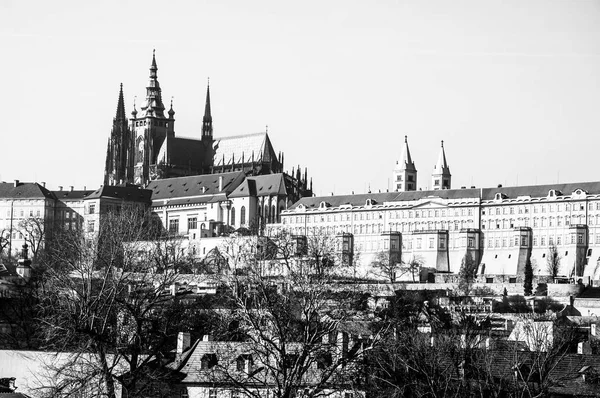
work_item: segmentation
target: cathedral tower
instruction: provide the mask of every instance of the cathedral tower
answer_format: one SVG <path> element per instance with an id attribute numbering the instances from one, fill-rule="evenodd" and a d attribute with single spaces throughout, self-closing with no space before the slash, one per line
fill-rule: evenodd
<path id="1" fill-rule="evenodd" d="M 393 173 L 393 185 L 395 191 L 415 191 L 417 184 L 417 171 L 414 163 L 412 160 L 407 140 L 407 136 L 405 136 L 405 143 L 401 157 L 397 163 Z"/>
<path id="2" fill-rule="evenodd" d="M 432 190 L 447 189 L 451 189 L 451 175 L 449 167 L 447 163 L 444 148 L 443 139 L 441 142 L 441 148 L 439 154 L 437 163 L 434 167 L 432 175 Z"/>
<path id="3" fill-rule="evenodd" d="M 132 114 L 131 125 L 132 135 L 135 139 L 134 143 L 133 165 L 134 169 L 133 182 L 137 184 L 143 184 L 152 179 L 156 178 L 159 171 L 157 163 L 158 153 L 162 145 L 166 138 L 174 136 L 174 112 L 171 106 L 167 116 L 165 116 L 165 107 L 162 100 L 162 92 L 157 77 L 157 67 L 154 50 L 151 64 L 148 85 L 146 88 L 146 100 L 139 113 L 135 108 Z"/>
<path id="4" fill-rule="evenodd" d="M 113 125 L 107 148 L 105 171 L 104 180 L 104 185 L 115 185 L 129 180 L 132 176 L 132 170 L 130 167 L 131 132 L 128 126 L 128 122 L 125 111 L 123 91 L 123 86 L 121 83 L 118 99 L 116 114 L 113 120 Z"/>

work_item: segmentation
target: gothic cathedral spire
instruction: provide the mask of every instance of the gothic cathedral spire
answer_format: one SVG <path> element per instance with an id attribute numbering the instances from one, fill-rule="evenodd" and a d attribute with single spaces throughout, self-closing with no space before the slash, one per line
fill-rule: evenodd
<path id="1" fill-rule="evenodd" d="M 443 139 L 442 141 L 437 163 L 434 167 L 432 175 L 432 190 L 447 189 L 451 189 L 451 175 L 449 167 L 447 163 L 445 153 Z"/>
<path id="2" fill-rule="evenodd" d="M 404 147 L 400 159 L 397 163 L 393 173 L 393 187 L 395 191 L 412 191 L 416 190 L 417 180 L 417 171 L 414 163 L 411 157 L 406 135 L 405 138 Z"/>
<path id="3" fill-rule="evenodd" d="M 212 139 L 213 130 L 212 121 L 211 109 L 210 98 L 210 86 L 208 83 L 207 88 L 206 95 L 205 110 L 203 118 L 202 131 L 202 139 Z"/>
<path id="4" fill-rule="evenodd" d="M 113 120 L 113 125 L 110 137 L 108 141 L 104 181 L 104 185 L 114 185 L 126 180 L 127 176 L 127 170 L 128 150 L 130 142 L 130 131 L 128 127 L 128 121 L 125 112 L 123 90 L 123 86 L 121 83 L 118 99 L 116 114 Z"/>

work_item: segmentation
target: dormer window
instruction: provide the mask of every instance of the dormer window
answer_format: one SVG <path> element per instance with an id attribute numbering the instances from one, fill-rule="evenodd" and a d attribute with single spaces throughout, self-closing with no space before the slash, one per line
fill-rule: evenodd
<path id="1" fill-rule="evenodd" d="M 377 202 L 375 200 L 371 199 L 367 199 L 366 201 L 366 205 L 367 207 L 375 205 Z"/>
<path id="2" fill-rule="evenodd" d="M 208 353 L 204 355 L 203 355 L 201 359 L 201 369 L 203 370 L 207 370 L 212 368 L 218 364 L 218 362 L 216 354 L 212 353 Z"/>
<path id="3" fill-rule="evenodd" d="M 502 200 L 507 198 L 507 195 L 499 192 L 495 194 L 494 200 L 497 201 L 502 201 Z"/>
<path id="4" fill-rule="evenodd" d="M 252 356 L 251 354 L 242 354 L 237 358 L 236 363 L 236 367 L 237 371 L 242 372 L 244 372 L 248 374 L 251 373 L 253 365 L 253 361 Z"/>
<path id="5" fill-rule="evenodd" d="M 329 207 L 331 206 L 328 202 L 322 201 L 321 203 L 320 201 L 319 207 L 320 209 L 324 209 Z"/>

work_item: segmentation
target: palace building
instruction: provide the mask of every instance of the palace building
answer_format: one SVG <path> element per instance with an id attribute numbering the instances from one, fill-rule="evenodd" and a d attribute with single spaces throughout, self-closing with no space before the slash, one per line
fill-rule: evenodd
<path id="1" fill-rule="evenodd" d="M 600 182 L 595 182 L 488 188 L 472 188 L 451 189 L 451 175 L 442 143 L 437 163 L 433 169 L 431 190 L 416 190 L 417 172 L 406 138 L 402 155 L 393 173 L 396 192 L 374 193 L 303 198 L 288 209 L 281 212 L 281 222 L 268 225 L 268 234 L 275 235 L 284 230 L 294 235 L 305 236 L 320 234 L 336 235 L 346 240 L 351 239 L 350 247 L 360 260 L 357 265 L 367 274 L 375 272 L 370 266 L 378 253 L 385 252 L 398 255 L 405 263 L 417 258 L 424 265 L 420 279 L 427 279 L 427 274 L 458 273 L 463 259 L 468 254 L 478 265 L 478 275 L 523 276 L 526 261 L 531 261 L 535 275 L 548 275 L 548 257 L 551 250 L 556 250 L 559 260 L 559 275 L 577 279 L 585 277 L 600 279 Z"/>

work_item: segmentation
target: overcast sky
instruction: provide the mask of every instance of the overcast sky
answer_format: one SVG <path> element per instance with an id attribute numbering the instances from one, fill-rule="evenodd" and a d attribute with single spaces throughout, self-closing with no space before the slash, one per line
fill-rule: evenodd
<path id="1" fill-rule="evenodd" d="M 406 134 L 418 172 L 418 186 L 426 190 L 443 139 L 455 187 L 474 185 L 480 187 L 600 180 L 600 1 L 583 0 L 323 1 L 94 1 L 0 1 L 0 108 L 2 112 L 0 180 L 46 181 L 49 187 L 97 188 L 102 182 L 107 143 L 117 103 L 119 84 L 123 82 L 127 112 L 131 112 L 134 95 L 143 100 L 153 48 L 157 51 L 158 75 L 166 106 L 173 96 L 176 136 L 200 137 L 207 77 L 210 77 L 215 137 L 264 131 L 266 124 L 275 150 L 285 152 L 286 169 L 298 164 L 309 169 L 317 195 L 386 190 Z"/>

